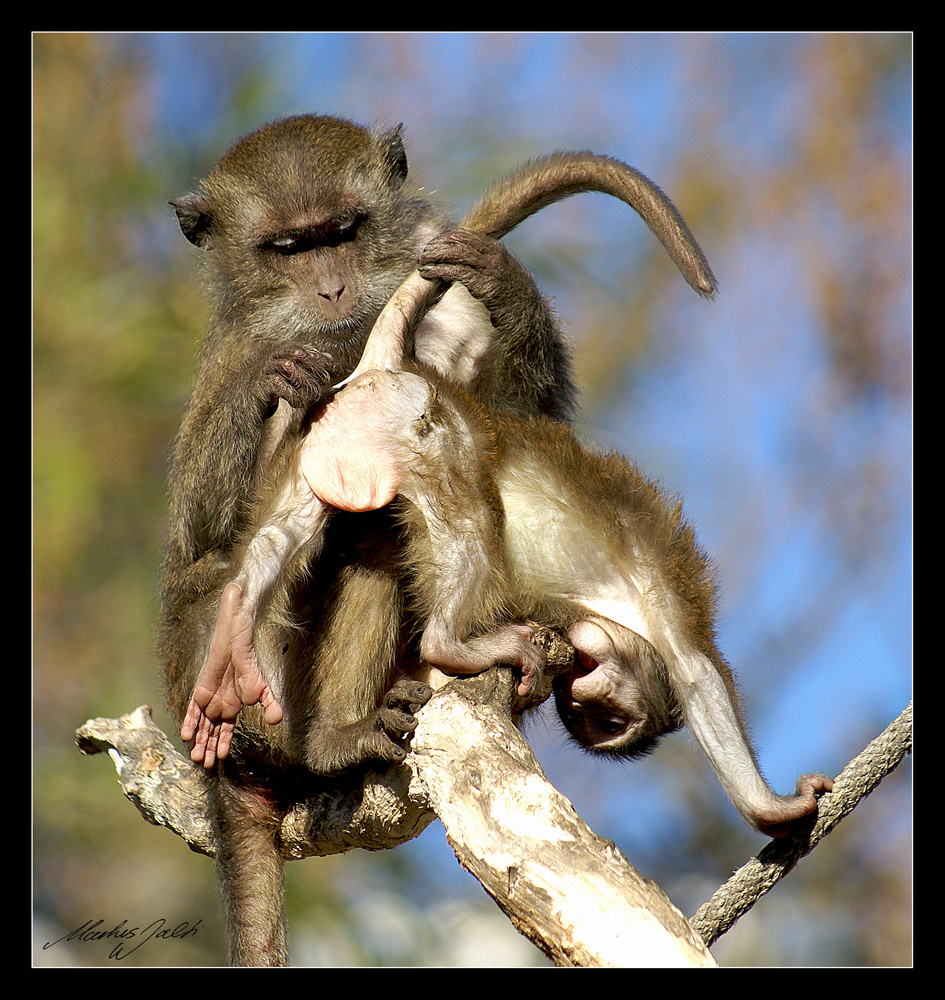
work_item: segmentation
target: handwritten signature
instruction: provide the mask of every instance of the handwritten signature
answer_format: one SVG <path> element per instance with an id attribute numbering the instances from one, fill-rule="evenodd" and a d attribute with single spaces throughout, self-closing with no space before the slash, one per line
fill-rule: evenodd
<path id="1" fill-rule="evenodd" d="M 93 942 L 111 939 L 118 941 L 107 957 L 120 961 L 132 954 L 150 940 L 161 940 L 182 939 L 195 935 L 201 927 L 202 923 L 200 919 L 193 923 L 184 921 L 173 927 L 168 926 L 164 918 L 159 918 L 144 927 L 128 926 L 128 920 L 122 920 L 110 929 L 103 929 L 104 921 L 100 919 L 93 923 L 91 919 L 57 940 L 45 943 L 43 951 L 63 942 Z"/>

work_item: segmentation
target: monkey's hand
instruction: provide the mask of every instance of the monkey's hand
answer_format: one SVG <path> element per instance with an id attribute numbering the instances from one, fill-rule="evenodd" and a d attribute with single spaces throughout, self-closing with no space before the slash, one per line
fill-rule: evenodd
<path id="1" fill-rule="evenodd" d="M 420 255 L 419 270 L 423 278 L 459 282 L 488 309 L 493 324 L 498 330 L 519 325 L 523 317 L 527 323 L 533 311 L 545 311 L 544 301 L 532 277 L 500 241 L 462 229 L 442 233 L 429 242 Z"/>
<path id="2" fill-rule="evenodd" d="M 822 774 L 815 773 L 801 776 L 798 780 L 796 794 L 792 796 L 777 796 L 778 804 L 756 814 L 753 818 L 754 824 L 759 831 L 773 838 L 781 838 L 789 836 L 799 822 L 817 811 L 817 800 L 823 793 L 832 791 L 834 783 L 832 779 Z"/>
<path id="3" fill-rule="evenodd" d="M 307 408 L 322 397 L 327 389 L 337 383 L 346 373 L 342 366 L 330 355 L 299 344 L 288 344 L 280 347 L 269 357 L 263 367 L 260 393 L 264 416 L 269 416 L 275 409 L 280 399 L 285 399 L 292 407 Z"/>
<path id="4" fill-rule="evenodd" d="M 182 740 L 186 743 L 193 741 L 191 759 L 209 769 L 228 755 L 237 717 L 243 707 L 258 704 L 263 708 L 266 721 L 273 726 L 282 720 L 283 712 L 271 689 L 262 676 L 253 646 L 254 614 L 244 605 L 242 592 L 238 584 L 232 583 L 222 593 L 217 620 L 205 665 L 197 681 L 194 693 L 181 729 Z"/>
<path id="5" fill-rule="evenodd" d="M 517 694 L 523 697 L 531 691 L 548 658 L 544 649 L 536 643 L 535 633 L 529 625 L 511 623 L 486 634 L 465 640 L 456 639 L 449 625 L 431 618 L 421 641 L 421 655 L 426 662 L 448 675 L 475 674 L 495 666 L 509 666 L 520 672 L 520 680 L 517 686 Z"/>

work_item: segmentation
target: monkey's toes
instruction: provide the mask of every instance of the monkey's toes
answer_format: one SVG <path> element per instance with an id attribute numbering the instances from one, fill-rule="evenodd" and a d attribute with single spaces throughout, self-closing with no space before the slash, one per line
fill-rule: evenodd
<path id="1" fill-rule="evenodd" d="M 801 776 L 798 780 L 797 791 L 798 796 L 809 796 L 816 797 L 833 790 L 834 782 L 832 778 L 823 774 L 816 773 Z"/>
<path id="2" fill-rule="evenodd" d="M 432 695 L 432 688 L 427 684 L 407 678 L 400 678 L 391 689 L 386 700 L 389 708 L 404 708 L 410 713 L 414 712 L 427 703 Z"/>

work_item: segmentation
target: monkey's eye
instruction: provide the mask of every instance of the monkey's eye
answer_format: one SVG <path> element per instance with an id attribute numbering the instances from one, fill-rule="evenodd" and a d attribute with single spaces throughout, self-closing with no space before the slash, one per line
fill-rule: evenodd
<path id="1" fill-rule="evenodd" d="M 318 246 L 323 245 L 321 241 L 310 232 L 298 232 L 300 233 L 284 234 L 262 243 L 262 248 L 273 251 L 282 256 L 290 256 L 308 251 Z"/>
<path id="2" fill-rule="evenodd" d="M 324 229 L 323 234 L 325 245 L 333 245 L 353 239 L 365 217 L 359 213 L 349 218 L 338 219 Z"/>
<path id="3" fill-rule="evenodd" d="M 562 700 L 558 707 L 560 717 L 565 724 L 572 727 L 579 725 L 583 720 L 583 713 L 575 709 L 573 706 Z"/>
<path id="4" fill-rule="evenodd" d="M 600 731 L 608 735 L 615 735 L 621 733 L 626 726 L 627 720 L 623 718 L 615 716 L 600 716 L 595 719 L 595 724 Z"/>
<path id="5" fill-rule="evenodd" d="M 302 237 L 283 236 L 263 244 L 267 249 L 271 249 L 280 254 L 287 256 L 306 251 L 311 248 L 311 242 Z"/>

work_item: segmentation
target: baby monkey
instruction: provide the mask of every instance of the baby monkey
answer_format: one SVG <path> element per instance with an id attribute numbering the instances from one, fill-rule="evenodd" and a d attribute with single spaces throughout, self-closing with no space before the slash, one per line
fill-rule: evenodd
<path id="1" fill-rule="evenodd" d="M 287 456 L 281 488 L 245 552 L 240 572 L 223 593 L 212 652 L 184 726 L 184 739 L 195 735 L 195 761 L 226 755 L 231 730 L 218 706 L 262 703 L 271 722 L 280 714 L 277 683 L 256 660 L 253 639 L 258 613 L 299 563 L 316 557 L 333 508 L 352 511 L 378 509 L 399 497 L 415 591 L 426 618 L 420 652 L 427 663 L 449 673 L 472 673 L 503 663 L 521 671 L 520 693 L 526 692 L 543 660 L 526 618 L 563 631 L 577 651 L 577 667 L 555 683 L 555 699 L 565 726 L 589 750 L 628 758 L 650 750 L 660 736 L 688 722 L 734 805 L 750 825 L 771 836 L 783 836 L 817 808 L 817 795 L 833 788 L 831 778 L 816 773 L 799 778 L 796 795 L 777 796 L 762 778 L 745 731 L 731 671 L 716 646 L 713 626 L 714 592 L 709 565 L 677 503 L 621 456 L 595 453 L 581 446 L 569 427 L 543 418 L 526 419 L 498 414 L 434 373 L 408 364 L 410 331 L 430 302 L 431 285 L 415 272 L 394 295 L 376 322 L 359 366 L 334 397 L 316 409 L 297 451 Z"/>

